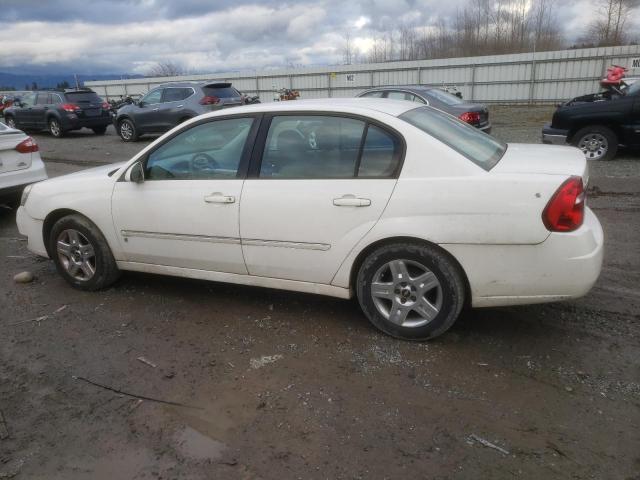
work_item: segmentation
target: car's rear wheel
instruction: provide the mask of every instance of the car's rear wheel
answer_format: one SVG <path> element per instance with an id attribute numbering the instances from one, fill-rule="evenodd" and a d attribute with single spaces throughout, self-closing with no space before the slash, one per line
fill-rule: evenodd
<path id="1" fill-rule="evenodd" d="M 358 299 L 365 314 L 374 325 L 385 333 L 398 338 L 410 340 L 427 340 L 440 335 L 450 328 L 459 316 L 465 301 L 465 284 L 460 269 L 448 255 L 435 247 L 416 243 L 398 243 L 380 247 L 368 255 L 359 269 L 356 288 Z"/>
<path id="2" fill-rule="evenodd" d="M 64 132 L 58 119 L 54 118 L 50 118 L 48 122 L 48 129 L 52 136 L 56 137 L 57 138 L 63 137 L 65 132 Z"/>
<path id="3" fill-rule="evenodd" d="M 9 127 L 12 128 L 16 128 L 16 124 L 15 119 L 11 116 L 5 116 L 4 119 L 5 124 Z"/>
<path id="4" fill-rule="evenodd" d="M 80 215 L 69 215 L 60 219 L 54 224 L 49 237 L 49 251 L 59 273 L 69 284 L 78 289 L 91 291 L 104 288 L 116 281 L 120 273 L 110 249 L 104 237 L 97 227 L 86 218 Z"/>
<path id="5" fill-rule="evenodd" d="M 600 160 L 605 161 L 613 159 L 617 153 L 618 145 L 618 139 L 616 134 L 610 128 L 602 126 L 590 126 L 580 129 L 573 137 L 573 145 L 579 148 L 584 153 L 586 160 Z"/>
<path id="6" fill-rule="evenodd" d="M 134 123 L 129 119 L 124 119 L 119 122 L 118 127 L 118 132 L 123 141 L 128 142 L 132 142 L 137 140 L 139 135 L 136 128 Z"/>
<path id="7" fill-rule="evenodd" d="M 103 135 L 106 133 L 107 127 L 105 126 L 101 126 L 103 127 L 96 127 L 92 128 L 94 134 L 99 135 Z"/>

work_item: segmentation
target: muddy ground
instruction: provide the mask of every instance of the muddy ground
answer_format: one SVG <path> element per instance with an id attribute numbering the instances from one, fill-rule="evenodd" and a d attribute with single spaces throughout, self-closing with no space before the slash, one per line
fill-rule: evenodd
<path id="1" fill-rule="evenodd" d="M 640 153 L 625 152 L 614 162 L 592 165 L 590 204 L 605 228 L 606 252 L 603 273 L 590 295 L 578 301 L 539 306 L 468 311 L 447 335 L 428 343 L 408 343 L 392 339 L 371 328 L 354 302 L 318 296 L 138 274 L 127 274 L 111 289 L 96 293 L 75 292 L 55 272 L 52 263 L 29 254 L 16 229 L 13 211 L 0 210 L 0 479 L 348 479 L 419 478 L 442 479 L 639 479 L 640 470 Z M 66 173 L 97 163 L 124 160 L 147 143 L 123 144 L 111 131 L 102 138 L 79 132 L 61 141 L 36 133 L 51 175 Z M 551 108 L 491 107 L 496 135 L 508 141 L 537 141 Z M 37 280 L 27 285 L 14 284 L 12 276 L 23 269 L 34 272 Z M 118 391 L 165 401 L 140 400 Z"/>

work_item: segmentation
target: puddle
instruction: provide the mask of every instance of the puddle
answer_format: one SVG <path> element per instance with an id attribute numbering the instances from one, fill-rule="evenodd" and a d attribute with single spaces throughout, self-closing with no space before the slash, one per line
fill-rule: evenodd
<path id="1" fill-rule="evenodd" d="M 187 426 L 183 430 L 176 434 L 177 449 L 183 456 L 198 460 L 219 459 L 227 446 L 221 442 L 202 434 L 196 430 Z"/>

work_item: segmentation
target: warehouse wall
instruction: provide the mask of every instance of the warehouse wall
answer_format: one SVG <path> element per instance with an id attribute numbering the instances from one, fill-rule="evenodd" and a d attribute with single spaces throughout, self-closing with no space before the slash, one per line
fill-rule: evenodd
<path id="1" fill-rule="evenodd" d="M 302 98 L 353 97 L 366 88 L 384 85 L 418 84 L 436 86 L 449 85 L 457 87 L 466 99 L 492 103 L 551 103 L 568 99 L 575 96 L 596 91 L 607 67 L 614 64 L 630 67 L 629 76 L 640 76 L 640 45 L 557 51 L 445 59 L 380 63 L 248 72 L 234 72 L 185 76 L 84 82 L 106 99 L 134 94 L 143 94 L 156 85 L 173 81 L 230 81 L 238 90 L 251 95 L 259 94 L 263 102 L 273 100 L 275 90 L 285 87 L 299 90 Z"/>

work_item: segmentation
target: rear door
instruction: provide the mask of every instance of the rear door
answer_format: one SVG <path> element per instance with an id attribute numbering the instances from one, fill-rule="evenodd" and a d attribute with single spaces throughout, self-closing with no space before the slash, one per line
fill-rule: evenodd
<path id="1" fill-rule="evenodd" d="M 45 116 L 48 109 L 51 103 L 51 93 L 39 92 L 36 97 L 36 101 L 30 112 L 31 122 L 34 127 L 41 128 L 46 128 Z"/>
<path id="2" fill-rule="evenodd" d="M 395 185 L 405 144 L 398 135 L 366 119 L 319 113 L 279 115 L 264 120 L 258 151 L 254 156 L 250 176 L 244 183 L 240 209 L 240 229 L 243 252 L 248 271 L 251 275 L 329 284 L 347 254 L 377 222 L 385 208 Z"/>
<path id="3" fill-rule="evenodd" d="M 159 107 L 159 121 L 163 130 L 168 130 L 179 124 L 184 118 L 192 116 L 185 107 L 185 100 L 196 92 L 190 87 L 166 87 L 163 92 L 162 101 Z"/>

